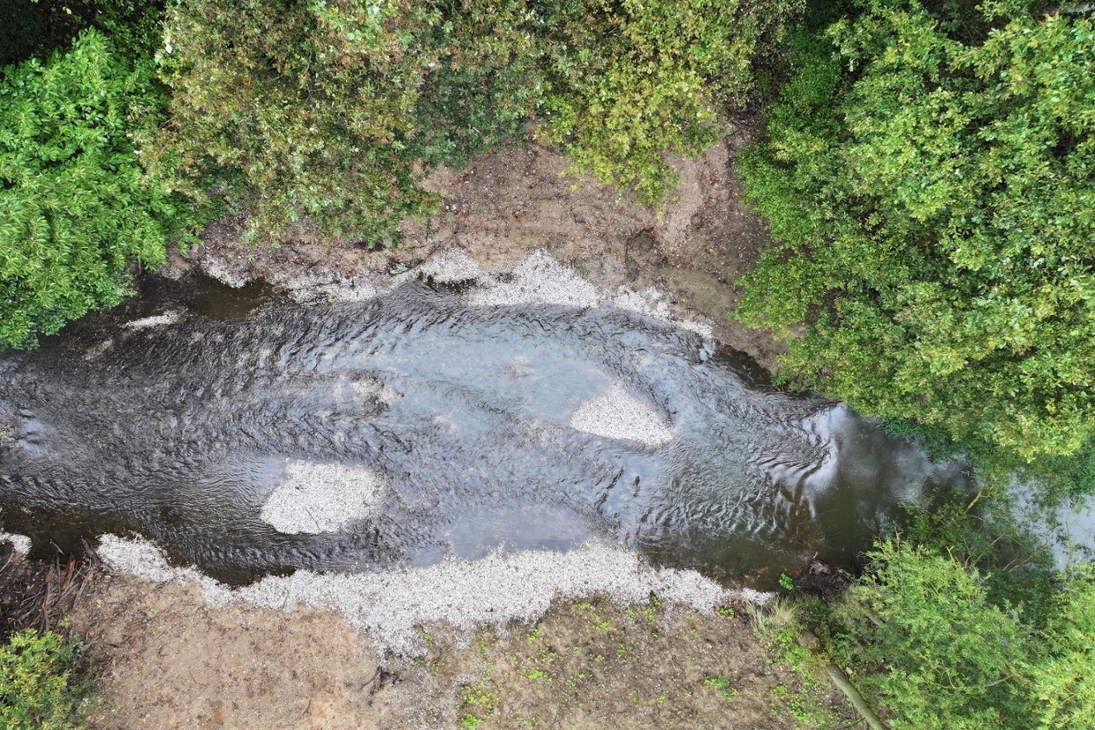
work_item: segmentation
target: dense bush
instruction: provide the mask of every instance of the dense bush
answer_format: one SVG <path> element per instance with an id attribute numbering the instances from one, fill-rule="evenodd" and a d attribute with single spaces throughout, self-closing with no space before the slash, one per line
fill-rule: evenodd
<path id="1" fill-rule="evenodd" d="M 697 154 L 720 133 L 717 103 L 749 91 L 752 59 L 762 44 L 778 36 L 798 1 L 606 3 L 596 0 L 429 3 L 263 0 L 245 4 L 195 0 L 162 3 L 131 0 L 79 0 L 62 12 L 53 4 L 29 3 L 25 19 L 5 29 L 13 42 L 0 91 L 0 342 L 25 347 L 93 307 L 116 302 L 126 284 L 125 267 L 160 263 L 167 238 L 195 220 L 184 199 L 198 205 L 214 202 L 248 214 L 250 234 L 272 239 L 300 224 L 314 225 L 319 233 L 372 242 L 394 240 L 401 219 L 430 213 L 437 200 L 418 185 L 428 168 L 444 163 L 460 167 L 475 153 L 525 138 L 530 131 L 569 154 L 575 167 L 635 192 L 644 202 L 661 203 L 676 182 L 665 153 Z"/>
<path id="2" fill-rule="evenodd" d="M 1089 16 L 1033 13 L 1020 1 L 924 5 L 913 0 L 863 2 L 859 16 L 836 23 L 821 37 L 800 37 L 789 65 L 794 74 L 769 114 L 765 136 L 740 162 L 750 202 L 767 217 L 781 246 L 767 253 L 745 280 L 748 292 L 738 312 L 741 319 L 781 331 L 805 322 L 805 335 L 791 340 L 784 366 L 804 383 L 846 399 L 862 411 L 942 427 L 955 439 L 993 444 L 1026 458 L 1074 453 L 1095 435 L 1095 124 L 1095 24 Z"/>
<path id="3" fill-rule="evenodd" d="M 864 681 L 896 717 L 891 723 L 892 728 L 970 730 L 989 728 L 1032 728 L 1031 710 L 1023 690 L 1023 665 L 1028 656 L 1030 636 L 1009 606 L 989 604 L 979 572 L 948 558 L 902 542 L 886 541 L 870 556 L 874 560 L 870 576 L 852 587 L 835 614 L 853 637 L 837 655 L 847 667 L 852 662 L 862 670 L 873 665 L 886 668 L 882 673 L 864 675 Z"/>
<path id="4" fill-rule="evenodd" d="M 160 164 L 190 179 L 193 193 L 213 189 L 250 214 L 250 231 L 272 237 L 297 221 L 310 221 L 325 233 L 373 241 L 387 239 L 404 216 L 427 214 L 435 201 L 418 187 L 424 165 L 465 163 L 471 153 L 514 139 L 531 123 L 542 138 L 558 144 L 581 170 L 635 191 L 644 202 L 660 202 L 675 180 L 664 153 L 695 154 L 716 138 L 719 127 L 714 100 L 746 92 L 751 81 L 750 62 L 765 33 L 776 35 L 796 0 L 767 0 L 749 3 L 702 0 L 606 3 L 596 0 L 413 3 L 336 0 L 309 3 L 260 0 L 244 5 L 205 0 L 188 0 L 169 7 L 161 76 L 173 91 L 170 126 L 146 147 L 167 156 Z"/>
<path id="5" fill-rule="evenodd" d="M 153 83 L 151 63 L 133 62 L 118 55 L 100 31 L 84 30 L 69 51 L 55 53 L 47 63 L 34 59 L 3 69 L 0 81 L 0 342 L 19 347 L 34 344 L 37 333 L 55 333 L 65 322 L 97 306 L 117 302 L 127 281 L 125 270 L 128 264 L 156 265 L 164 259 L 165 239 L 178 228 L 183 211 L 164 181 L 144 174 L 129 134 L 141 123 L 153 123 L 162 100 Z"/>
<path id="6" fill-rule="evenodd" d="M 82 699 L 87 693 L 87 685 L 77 678 L 79 657 L 77 647 L 59 635 L 51 632 L 40 633 L 27 631 L 11 636 L 6 646 L 0 646 L 0 725 L 7 730 L 76 730 L 83 726 L 81 706 Z"/>
<path id="7" fill-rule="evenodd" d="M 1030 612 L 990 587 L 988 577 L 958 551 L 940 550 L 906 540 L 886 540 L 872 553 L 869 571 L 851 587 L 817 630 L 826 636 L 833 660 L 852 671 L 858 685 L 890 713 L 889 726 L 895 730 L 958 730 L 1055 728 L 1086 729 L 1095 715 L 1095 644 L 1095 583 L 1089 566 L 1056 577 L 1054 582 L 1041 584 L 1040 597 L 1046 604 L 1046 611 Z"/>
<path id="8" fill-rule="evenodd" d="M 80 31 L 89 28 L 96 28 L 108 36 L 124 55 L 150 55 L 159 45 L 161 36 L 159 27 L 164 7 L 162 0 L 32 0 L 5 0 L 3 13 L 0 17 L 0 67 L 21 63 L 33 57 L 48 59 L 54 50 L 68 48 Z"/>

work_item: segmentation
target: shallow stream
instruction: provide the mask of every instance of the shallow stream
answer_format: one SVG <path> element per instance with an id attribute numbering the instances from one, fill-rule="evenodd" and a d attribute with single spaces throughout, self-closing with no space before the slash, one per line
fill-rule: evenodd
<path id="1" fill-rule="evenodd" d="M 34 351 L 0 354 L 0 529 L 32 535 L 38 556 L 76 548 L 80 537 L 130 529 L 166 545 L 173 557 L 232 583 L 295 569 L 354 571 L 433 564 L 451 554 L 472 559 L 496 549 L 570 549 L 593 537 L 626 544 L 667 565 L 694 567 L 719 578 L 769 587 L 781 571 L 795 572 L 813 555 L 846 566 L 895 515 L 898 502 L 917 498 L 923 488 L 962 478 L 955 465 L 934 465 L 913 447 L 880 431 L 837 403 L 786 394 L 772 387 L 748 357 L 657 319 L 612 306 L 574 307 L 542 304 L 474 305 L 465 286 L 440 287 L 416 279 L 366 302 L 293 305 L 258 285 L 235 291 L 201 278 L 180 282 L 148 278 L 142 296 L 108 313 L 86 317 Z"/>

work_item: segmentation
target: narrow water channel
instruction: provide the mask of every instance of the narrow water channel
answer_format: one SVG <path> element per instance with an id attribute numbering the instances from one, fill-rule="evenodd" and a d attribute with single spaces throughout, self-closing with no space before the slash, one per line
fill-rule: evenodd
<path id="1" fill-rule="evenodd" d="M 793 571 L 812 554 L 846 565 L 894 515 L 896 505 L 935 485 L 961 478 L 955 465 L 934 465 L 912 447 L 865 422 L 841 404 L 789 395 L 771 387 L 748 357 L 661 321 L 611 306 L 577 308 L 542 304 L 473 306 L 464 287 L 438 287 L 416 280 L 369 301 L 305 306 L 289 302 L 258 286 L 235 291 L 195 276 L 182 282 L 147 279 L 142 297 L 74 324 L 33 351 L 0 354 L 0 529 L 32 535 L 37 555 L 74 549 L 80 537 L 129 530 L 166 544 L 172 557 L 232 583 L 296 569 L 355 571 L 433 564 L 451 554 L 473 559 L 496 549 L 570 549 L 593 537 L 621 542 L 667 565 L 697 567 L 715 577 L 768 585 L 781 570 Z"/>

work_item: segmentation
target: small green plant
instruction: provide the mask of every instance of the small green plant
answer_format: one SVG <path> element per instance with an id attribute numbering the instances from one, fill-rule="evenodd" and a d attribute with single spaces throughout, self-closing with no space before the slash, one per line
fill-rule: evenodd
<path id="1" fill-rule="evenodd" d="M 483 723 L 493 713 L 497 698 L 480 684 L 473 687 L 468 688 L 463 698 L 465 704 L 475 709 L 466 713 L 462 719 L 463 726 L 469 730 L 473 730 Z"/>
<path id="2" fill-rule="evenodd" d="M 711 677 L 705 677 L 703 685 L 715 688 L 722 696 L 728 699 L 737 696 L 741 692 L 731 685 L 728 678 L 721 674 Z"/>
<path id="3" fill-rule="evenodd" d="M 12 636 L 6 646 L 0 647 L 0 726 L 8 730 L 78 730 L 83 727 L 82 703 L 90 688 L 78 679 L 78 671 L 80 660 L 79 646 L 52 632 L 25 631 Z"/>
<path id="4" fill-rule="evenodd" d="M 602 618 L 598 613 L 594 612 L 590 621 L 590 627 L 599 630 L 605 630 L 611 627 L 611 618 Z"/>
<path id="5" fill-rule="evenodd" d="M 781 573 L 778 581 L 780 586 L 785 590 L 789 592 L 794 591 L 794 584 L 792 579 L 786 573 Z"/>

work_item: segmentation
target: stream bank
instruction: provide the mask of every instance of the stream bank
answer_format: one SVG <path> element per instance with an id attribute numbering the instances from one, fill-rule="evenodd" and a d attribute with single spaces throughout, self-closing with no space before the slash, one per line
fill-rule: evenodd
<path id="1" fill-rule="evenodd" d="M 324 299 L 335 289 L 350 290 L 363 275 L 400 275 L 446 249 L 460 249 L 485 273 L 508 271 L 539 249 L 556 260 L 583 273 L 599 289 L 615 293 L 622 286 L 639 294 L 655 287 L 675 318 L 703 322 L 720 342 L 747 354 L 771 372 L 785 347 L 763 330 L 754 330 L 727 318 L 743 293 L 735 283 L 756 260 L 769 241 L 764 225 L 741 199 L 742 188 L 731 165 L 732 150 L 741 140 L 730 136 L 698 157 L 671 160 L 681 177 L 678 198 L 659 216 L 653 209 L 622 200 L 617 190 L 588 179 L 560 176 L 568 163 L 554 151 L 535 146 L 480 155 L 461 173 L 439 167 L 424 185 L 442 198 L 440 211 L 428 221 L 405 221 L 403 243 L 395 250 L 373 250 L 354 242 L 318 239 L 305 230 L 275 246 L 249 247 L 240 240 L 239 221 L 225 220 L 210 225 L 186 258 L 174 253 L 160 273 L 177 277 L 193 266 L 235 287 L 259 279 L 288 288 L 304 300 Z"/>

